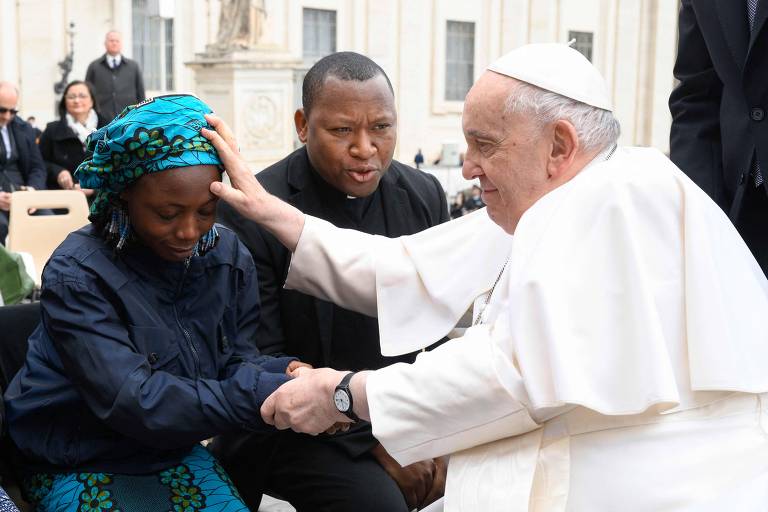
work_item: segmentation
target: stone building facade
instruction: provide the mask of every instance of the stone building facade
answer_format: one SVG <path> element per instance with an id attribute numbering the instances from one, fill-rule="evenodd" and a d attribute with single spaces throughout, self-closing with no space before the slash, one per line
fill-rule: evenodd
<path id="1" fill-rule="evenodd" d="M 574 38 L 576 47 L 593 61 L 607 79 L 623 129 L 622 144 L 649 145 L 667 151 L 670 117 L 666 102 L 674 83 L 672 72 L 676 48 L 678 0 L 352 0 L 263 0 L 263 24 L 257 46 L 232 52 L 212 51 L 217 38 L 221 0 L 0 0 L 4 23 L 0 36 L 0 78 L 20 84 L 22 116 L 35 115 L 41 125 L 54 118 L 56 98 L 52 85 L 62 78 L 57 63 L 64 59 L 69 49 L 68 23 L 74 21 L 74 60 L 69 79 L 83 78 L 88 63 L 102 54 L 104 33 L 113 28 L 123 32 L 125 54 L 141 62 L 149 95 L 186 91 L 198 94 L 234 125 L 244 151 L 257 169 L 270 164 L 296 145 L 292 112 L 300 103 L 300 82 L 307 68 L 320 57 L 332 51 L 353 50 L 369 55 L 387 71 L 395 90 L 399 117 L 399 140 L 396 157 L 409 163 L 419 147 L 430 162 L 445 148 L 463 148 L 460 116 L 463 93 L 493 59 L 526 42 L 566 42 Z"/>

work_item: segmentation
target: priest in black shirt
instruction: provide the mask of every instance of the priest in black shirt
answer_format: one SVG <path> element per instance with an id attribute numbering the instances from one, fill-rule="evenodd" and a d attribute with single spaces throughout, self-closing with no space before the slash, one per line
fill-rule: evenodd
<path id="1" fill-rule="evenodd" d="M 296 111 L 294 118 L 298 136 L 304 146 L 256 176 L 267 190 L 306 213 L 327 220 L 337 226 L 390 237 L 409 235 L 449 220 L 445 194 L 436 178 L 392 159 L 396 142 L 397 120 L 392 86 L 384 71 L 368 57 L 352 52 L 337 52 L 318 61 L 305 76 L 302 93 L 303 108 Z M 347 432 L 313 437 L 288 431 L 233 435 L 217 439 L 211 447 L 232 476 L 252 510 L 257 510 L 262 491 L 281 496 L 301 511 L 332 511 L 403 512 L 426 505 L 443 494 L 446 466 L 443 460 L 423 461 L 403 468 L 387 454 L 372 435 L 369 423 L 357 423 Z M 380 355 L 377 320 L 295 291 L 283 289 L 291 255 L 274 237 L 224 203 L 219 202 L 219 221 L 233 229 L 250 249 L 257 265 L 262 314 L 256 342 L 263 353 L 292 355 L 313 366 L 352 370 L 375 369 L 400 361 L 412 362 L 416 354 L 392 358 Z"/>

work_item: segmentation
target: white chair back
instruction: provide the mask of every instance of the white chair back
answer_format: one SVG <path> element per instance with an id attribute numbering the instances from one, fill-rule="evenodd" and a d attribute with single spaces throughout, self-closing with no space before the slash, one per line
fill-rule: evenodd
<path id="1" fill-rule="evenodd" d="M 30 253 L 34 261 L 35 271 L 35 283 L 40 287 L 42 270 L 53 252 L 69 233 L 80 228 L 88 223 L 88 204 L 84 194 L 76 190 L 44 190 L 40 191 L 26 191 L 14 192 L 11 201 L 9 231 L 6 246 L 11 251 Z M 67 213 L 52 215 L 29 215 L 29 209 L 68 209 Z"/>

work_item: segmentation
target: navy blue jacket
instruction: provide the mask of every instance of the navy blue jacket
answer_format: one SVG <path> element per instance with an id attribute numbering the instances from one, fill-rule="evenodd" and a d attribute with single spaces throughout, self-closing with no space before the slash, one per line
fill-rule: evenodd
<path id="1" fill-rule="evenodd" d="M 69 235 L 54 253 L 44 269 L 40 325 L 30 338 L 26 363 L 6 391 L 6 419 L 11 439 L 37 470 L 79 470 L 130 473 L 153 472 L 179 462 L 197 442 L 220 433 L 264 427 L 259 411 L 263 400 L 288 378 L 284 372 L 290 359 L 260 356 L 254 339 L 260 312 L 255 266 L 249 252 L 229 229 L 221 227 L 219 244 L 205 256 L 192 258 L 190 264 L 165 262 L 143 247 L 127 248 L 117 256 L 90 225 Z"/>
<path id="2" fill-rule="evenodd" d="M 46 168 L 39 149 L 36 142 L 36 136 L 33 128 L 17 116 L 11 120 L 8 126 L 15 140 L 18 152 L 18 167 L 24 179 L 24 185 L 32 187 L 37 190 L 42 190 L 46 188 L 46 181 L 47 175 Z"/>

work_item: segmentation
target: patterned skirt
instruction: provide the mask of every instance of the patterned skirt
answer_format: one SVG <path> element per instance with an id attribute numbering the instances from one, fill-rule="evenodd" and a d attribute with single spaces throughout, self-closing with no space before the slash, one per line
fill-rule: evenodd
<path id="1" fill-rule="evenodd" d="M 37 512 L 231 512 L 248 510 L 229 477 L 210 453 L 201 446 L 195 446 L 191 452 L 179 465 L 154 474 L 130 475 L 107 473 L 68 473 L 60 474 L 36 473 L 25 479 L 22 486 L 28 501 L 33 504 Z"/>

